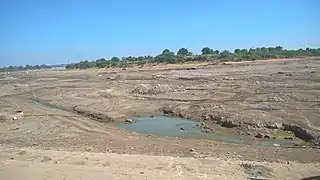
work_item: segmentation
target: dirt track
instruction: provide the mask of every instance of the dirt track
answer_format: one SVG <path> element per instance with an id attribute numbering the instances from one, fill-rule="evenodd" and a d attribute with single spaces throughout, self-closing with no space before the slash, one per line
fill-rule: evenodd
<path id="1" fill-rule="evenodd" d="M 156 66 L 145 68 L 140 68 L 96 70 L 58 71 L 43 71 L 17 72 L 1 75 L 0 102 L 0 143 L 3 148 L 32 148 L 41 151 L 45 149 L 65 151 L 155 155 L 162 155 L 200 158 L 218 158 L 223 160 L 234 159 L 241 161 L 265 161 L 283 163 L 290 161 L 297 161 L 302 163 L 313 162 L 320 163 L 320 150 L 308 148 L 262 148 L 198 139 L 178 139 L 171 137 L 159 137 L 127 132 L 117 129 L 116 124 L 132 116 L 157 115 L 163 114 L 165 109 L 172 114 L 204 122 L 213 127 L 217 126 L 216 118 L 224 117 L 240 127 L 224 128 L 222 133 L 230 134 L 241 137 L 245 137 L 247 132 L 251 133 L 250 138 L 259 132 L 267 133 L 278 138 L 291 135 L 281 129 L 265 128 L 280 123 L 296 125 L 311 133 L 316 137 L 319 135 L 320 119 L 319 111 L 320 77 L 319 71 L 320 63 L 319 58 L 295 61 L 249 62 L 230 65 L 212 65 L 206 66 L 200 65 L 194 70 L 195 65 L 169 66 Z M 30 101 L 34 96 L 43 103 L 57 109 L 48 108 L 34 104 Z M 23 110 L 24 117 L 15 121 L 11 119 L 17 110 Z M 294 137 L 294 141 L 303 142 L 300 138 Z M 189 151 L 194 148 L 196 153 Z"/>

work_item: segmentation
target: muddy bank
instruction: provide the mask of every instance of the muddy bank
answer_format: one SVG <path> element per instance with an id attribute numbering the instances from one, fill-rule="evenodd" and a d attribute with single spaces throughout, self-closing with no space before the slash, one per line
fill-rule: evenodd
<path id="1" fill-rule="evenodd" d="M 114 120 L 110 117 L 105 114 L 101 113 L 97 111 L 94 111 L 87 108 L 89 107 L 75 106 L 71 109 L 73 109 L 73 111 L 77 113 L 86 117 L 88 117 L 95 120 L 100 121 L 98 122 L 109 123 L 114 122 Z"/>
<path id="2" fill-rule="evenodd" d="M 265 132 L 269 130 L 278 130 L 286 132 L 292 132 L 294 135 L 296 137 L 310 143 L 315 146 L 320 146 L 320 137 L 317 133 L 294 124 L 280 123 L 261 123 L 241 122 L 230 118 L 224 115 L 217 113 L 198 113 L 187 111 L 182 111 L 176 108 L 173 108 L 169 106 L 165 106 L 167 107 L 161 108 L 162 112 L 166 115 L 179 117 L 196 120 L 202 122 L 206 122 L 206 125 L 209 126 L 213 124 L 217 124 L 223 127 L 228 128 L 238 128 L 240 132 L 246 130 L 248 135 L 253 134 L 249 131 L 256 132 L 263 131 Z M 271 137 L 268 133 L 267 136 L 269 138 Z M 284 137 L 287 138 L 289 137 Z"/>

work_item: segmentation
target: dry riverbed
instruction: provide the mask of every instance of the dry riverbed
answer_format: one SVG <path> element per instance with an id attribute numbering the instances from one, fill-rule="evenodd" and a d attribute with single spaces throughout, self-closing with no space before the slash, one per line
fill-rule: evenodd
<path id="1" fill-rule="evenodd" d="M 215 159 L 245 161 L 273 162 L 274 167 L 283 166 L 288 162 L 297 163 L 320 163 L 319 137 L 320 133 L 320 73 L 320 60 L 316 58 L 290 61 L 276 61 L 250 62 L 231 64 L 207 65 L 202 64 L 182 65 L 162 65 L 140 68 L 92 70 L 14 72 L 0 75 L 0 143 L 6 153 L 10 149 L 25 148 L 31 151 L 38 151 L 45 154 L 48 150 L 61 153 L 78 152 L 98 153 L 117 154 L 135 154 L 135 159 L 139 155 L 148 155 L 146 159 L 161 156 L 189 157 L 197 159 Z M 288 148 L 279 147 L 275 145 L 270 147 L 256 147 L 246 144 L 239 144 L 210 140 L 202 138 L 185 138 L 167 137 L 126 131 L 118 128 L 119 123 L 124 123 L 126 119 L 139 116 L 158 116 L 161 115 L 170 115 L 201 122 L 204 129 L 211 133 L 258 141 L 286 140 L 292 141 L 293 146 Z M 242 168 L 236 176 L 240 178 L 249 177 L 244 171 L 252 166 L 240 166 L 239 164 L 232 168 Z M 274 177 L 285 177 L 272 171 Z M 293 172 L 301 166 L 290 167 Z M 10 168 L 11 160 L 9 164 L 2 168 Z M 34 97 L 40 104 L 32 101 Z M 317 175 L 315 170 L 310 175 Z M 185 160 L 177 158 L 177 162 Z M 124 160 L 128 155 L 122 155 Z M 24 163 L 19 161 L 18 166 Z M 6 169 L 0 173 L 0 178 L 3 173 Z M 301 177 L 307 176 L 302 173 Z"/>

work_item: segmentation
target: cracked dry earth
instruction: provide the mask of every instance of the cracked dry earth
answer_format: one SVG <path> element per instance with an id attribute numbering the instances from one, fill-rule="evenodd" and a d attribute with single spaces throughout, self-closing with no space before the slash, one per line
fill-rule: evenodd
<path id="1" fill-rule="evenodd" d="M 262 132 L 282 139 L 286 132 L 279 129 L 268 129 L 263 126 L 278 123 L 293 124 L 302 128 L 316 137 L 319 135 L 320 118 L 319 111 L 320 77 L 319 72 L 320 60 L 315 58 L 286 61 L 262 61 L 215 65 L 195 64 L 173 65 L 161 65 L 142 68 L 134 67 L 124 70 L 118 69 L 92 70 L 15 72 L 1 75 L 0 100 L 0 179 L 99 179 L 103 177 L 113 179 L 255 179 L 300 179 L 320 175 L 320 150 L 316 148 L 309 148 L 310 143 L 293 136 L 293 141 L 305 145 L 305 148 L 258 147 L 194 138 L 178 139 L 174 137 L 163 137 L 124 131 L 117 128 L 117 123 L 123 123 L 127 117 L 138 116 L 163 115 L 163 109 L 167 108 L 178 115 L 198 121 L 202 121 L 211 126 L 216 127 L 216 123 L 204 116 L 208 114 L 229 119 L 243 125 L 239 127 L 219 129 L 223 133 L 243 138 L 248 131 L 252 134 L 248 138 L 254 138 L 255 133 Z M 34 97 L 44 105 L 35 104 L 30 100 Z M 24 111 L 20 118 L 21 113 L 16 111 Z M 13 116 L 18 119 L 13 121 Z"/>

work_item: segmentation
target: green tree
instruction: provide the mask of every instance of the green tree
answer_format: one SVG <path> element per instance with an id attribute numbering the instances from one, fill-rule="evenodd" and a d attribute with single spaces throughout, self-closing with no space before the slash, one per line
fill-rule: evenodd
<path id="1" fill-rule="evenodd" d="M 203 55 L 209 54 L 213 54 L 214 53 L 213 49 L 212 49 L 208 47 L 204 47 L 201 52 L 202 52 Z"/>
<path id="2" fill-rule="evenodd" d="M 281 46 L 276 46 L 276 48 L 274 48 L 278 51 L 283 51 L 283 47 Z"/>
<path id="3" fill-rule="evenodd" d="M 241 50 L 240 49 L 236 49 L 235 48 L 234 53 L 239 54 L 241 53 Z"/>
<path id="4" fill-rule="evenodd" d="M 170 53 L 170 50 L 168 49 L 166 49 L 162 51 L 162 54 Z"/>
<path id="5" fill-rule="evenodd" d="M 220 52 L 220 59 L 229 59 L 231 57 L 231 53 L 227 50 L 223 50 L 225 51 Z"/>
<path id="6" fill-rule="evenodd" d="M 186 56 L 189 52 L 186 48 L 182 48 L 178 50 L 177 55 L 181 55 Z"/>
<path id="7" fill-rule="evenodd" d="M 112 57 L 111 60 L 113 62 L 119 62 L 121 60 L 117 57 Z"/>

